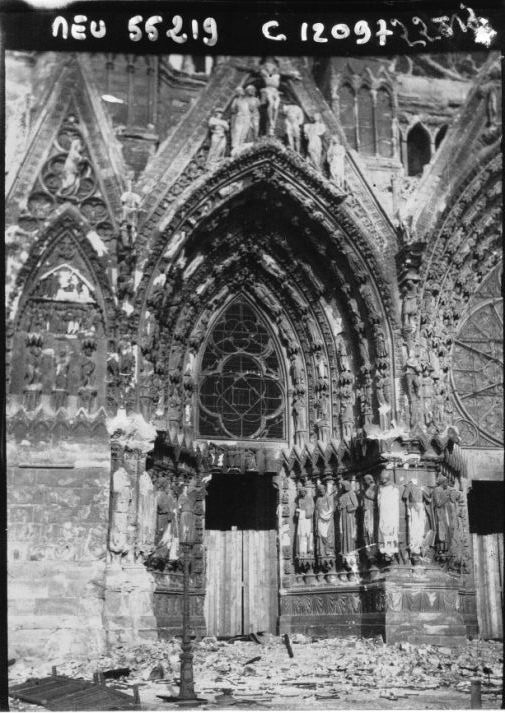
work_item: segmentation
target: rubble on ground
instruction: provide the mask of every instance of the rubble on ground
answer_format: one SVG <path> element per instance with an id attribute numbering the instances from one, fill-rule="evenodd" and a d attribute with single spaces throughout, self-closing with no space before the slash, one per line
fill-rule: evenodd
<path id="1" fill-rule="evenodd" d="M 230 705 L 263 707 L 314 708 L 336 707 L 334 702 L 340 700 L 345 708 L 345 701 L 361 696 L 381 708 L 393 707 L 391 701 L 399 701 L 398 707 L 407 707 L 406 699 L 415 699 L 420 702 L 423 695 L 451 692 L 469 697 L 472 680 L 481 680 L 484 707 L 498 707 L 502 688 L 502 644 L 497 642 L 473 640 L 458 648 L 411 644 L 407 642 L 386 646 L 380 637 L 373 639 L 350 637 L 316 640 L 301 634 L 289 636 L 294 656 L 290 658 L 282 637 L 259 635 L 249 640 L 222 641 L 210 636 L 194 643 L 194 666 L 195 688 L 198 694 L 217 706 L 223 701 L 223 691 L 232 696 Z M 127 668 L 131 674 L 106 683 L 126 690 L 135 684 L 139 685 L 142 704 L 147 709 L 163 709 L 168 707 L 157 695 L 178 695 L 180 638 L 163 641 L 146 643 L 133 648 L 116 647 L 106 656 L 85 662 L 55 661 L 58 674 L 93 679 L 93 672 Z M 35 676 L 44 676 L 50 674 L 50 665 L 30 666 L 17 660 L 9 669 L 10 683 L 15 684 Z M 13 710 L 36 710 L 18 702 Z"/>

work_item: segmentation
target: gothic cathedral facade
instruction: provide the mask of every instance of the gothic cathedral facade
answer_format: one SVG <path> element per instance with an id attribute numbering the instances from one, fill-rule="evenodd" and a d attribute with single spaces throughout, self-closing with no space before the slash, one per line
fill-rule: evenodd
<path id="1" fill-rule="evenodd" d="M 315 636 L 382 635 L 388 641 L 457 643 L 478 632 L 476 580 L 467 502 L 473 478 L 493 479 L 501 467 L 503 437 L 501 259 L 501 81 L 499 59 L 492 53 L 375 58 L 202 57 L 9 52 L 6 58 L 7 126 L 6 163 L 8 544 L 10 645 L 26 655 L 88 655 L 112 645 L 179 634 L 182 614 L 181 544 L 191 543 L 190 620 L 195 633 L 231 636 L 258 631 L 307 633 Z"/>

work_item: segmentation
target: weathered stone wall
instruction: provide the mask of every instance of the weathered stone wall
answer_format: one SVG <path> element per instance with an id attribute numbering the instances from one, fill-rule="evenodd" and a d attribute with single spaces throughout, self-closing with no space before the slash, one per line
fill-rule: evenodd
<path id="1" fill-rule="evenodd" d="M 107 445 L 88 442 L 47 449 L 42 446 L 11 445 L 8 452 L 7 486 L 9 494 L 8 515 L 8 570 L 9 648 L 12 656 L 57 658 L 85 656 L 103 650 L 105 641 L 102 626 L 103 596 L 110 482 L 110 450 Z"/>

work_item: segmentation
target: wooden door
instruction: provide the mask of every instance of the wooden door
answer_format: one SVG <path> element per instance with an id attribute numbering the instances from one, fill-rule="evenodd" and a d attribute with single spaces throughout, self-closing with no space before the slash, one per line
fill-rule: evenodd
<path id="1" fill-rule="evenodd" d="M 216 479 L 213 490 L 210 485 L 206 508 L 206 564 L 207 582 L 205 612 L 208 635 L 233 636 L 259 631 L 276 632 L 278 591 L 277 569 L 278 565 L 275 523 L 275 494 L 270 491 L 271 482 L 262 482 L 249 475 L 237 476 L 224 476 L 227 480 Z"/>

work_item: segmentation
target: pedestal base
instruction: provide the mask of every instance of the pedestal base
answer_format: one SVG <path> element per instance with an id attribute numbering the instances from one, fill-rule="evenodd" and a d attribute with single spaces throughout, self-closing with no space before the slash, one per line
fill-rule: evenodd
<path id="1" fill-rule="evenodd" d="M 279 633 L 299 632 L 314 636 L 327 637 L 351 635 L 370 637 L 381 635 L 386 642 L 407 641 L 411 643 L 456 646 L 463 644 L 476 623 L 475 618 L 465 605 L 465 592 L 460 593 L 458 579 L 440 572 L 406 567 L 393 569 L 382 575 L 381 579 L 365 584 L 352 584 L 337 586 L 300 587 L 281 596 L 281 615 L 279 621 Z"/>

